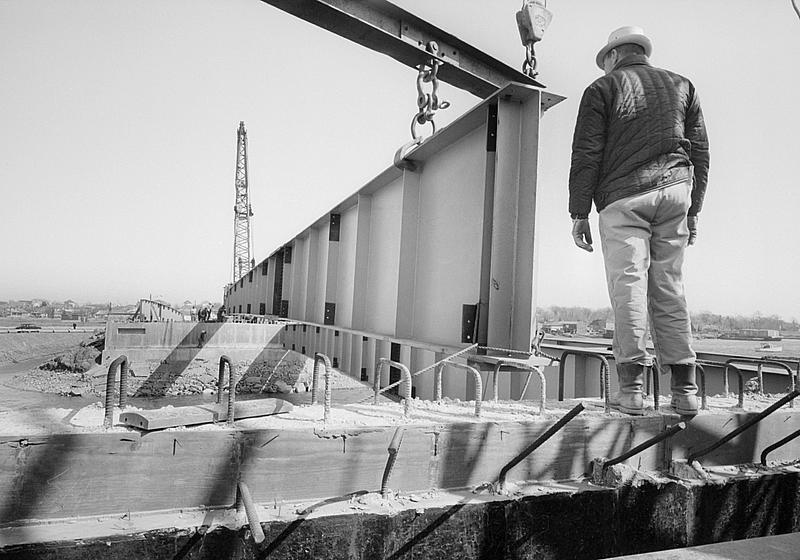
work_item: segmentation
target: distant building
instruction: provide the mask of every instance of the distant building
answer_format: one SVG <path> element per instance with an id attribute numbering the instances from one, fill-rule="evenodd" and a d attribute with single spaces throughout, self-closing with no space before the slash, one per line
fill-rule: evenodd
<path id="1" fill-rule="evenodd" d="M 723 333 L 718 338 L 725 339 L 750 340 L 770 341 L 771 340 L 781 340 L 781 336 L 780 331 L 772 329 L 738 329 L 740 330 Z"/>
<path id="2" fill-rule="evenodd" d="M 587 333 L 591 336 L 596 336 L 606 338 L 612 338 L 614 331 L 614 322 L 603 319 L 595 319 L 588 324 Z"/>
<path id="3" fill-rule="evenodd" d="M 581 321 L 561 321 L 557 322 L 547 322 L 542 325 L 544 332 L 555 335 L 583 335 L 587 334 L 587 326 L 585 322 Z"/>

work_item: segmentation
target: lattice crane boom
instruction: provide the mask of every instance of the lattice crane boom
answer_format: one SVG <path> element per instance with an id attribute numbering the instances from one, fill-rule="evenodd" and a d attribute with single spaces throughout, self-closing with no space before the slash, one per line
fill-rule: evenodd
<path id="1" fill-rule="evenodd" d="M 253 214 L 249 198 L 247 150 L 247 134 L 244 121 L 240 121 L 237 133 L 237 152 L 235 178 L 234 233 L 233 284 L 254 266 L 251 242 L 251 233 L 250 218 Z"/>

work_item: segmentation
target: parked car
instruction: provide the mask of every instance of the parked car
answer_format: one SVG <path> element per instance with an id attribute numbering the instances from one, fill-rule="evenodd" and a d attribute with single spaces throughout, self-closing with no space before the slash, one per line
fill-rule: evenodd
<path id="1" fill-rule="evenodd" d="M 16 330 L 40 330 L 41 328 L 40 326 L 33 324 L 29 323 L 25 323 L 20 325 L 16 327 Z"/>

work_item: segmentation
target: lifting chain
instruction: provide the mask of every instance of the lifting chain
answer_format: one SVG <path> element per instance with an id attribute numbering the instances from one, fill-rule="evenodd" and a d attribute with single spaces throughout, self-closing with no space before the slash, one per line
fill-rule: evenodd
<path id="1" fill-rule="evenodd" d="M 433 119 L 438 109 L 447 109 L 450 105 L 449 101 L 441 100 L 438 95 L 439 80 L 438 71 L 442 61 L 437 57 L 438 45 L 435 41 L 429 41 L 426 46 L 426 51 L 432 55 L 426 63 L 417 66 L 418 72 L 416 83 L 417 89 L 417 103 L 418 111 L 412 119 L 411 130 L 412 139 L 417 143 L 421 142 L 421 137 L 417 132 L 417 125 L 424 125 L 430 122 L 432 129 L 432 136 L 437 131 Z M 425 92 L 423 86 L 427 83 L 431 83 L 431 92 Z"/>
<path id="2" fill-rule="evenodd" d="M 545 31 L 552 19 L 552 14 L 546 7 L 546 0 L 523 0 L 522 8 L 515 14 L 522 43 L 525 47 L 526 51 L 526 56 L 522 68 L 522 72 L 531 78 L 535 78 L 538 74 L 537 69 L 537 60 L 535 54 L 534 47 L 535 43 L 541 40 Z"/>
<path id="3" fill-rule="evenodd" d="M 525 61 L 523 63 L 522 68 L 522 72 L 528 76 L 534 78 L 538 75 L 537 68 L 537 60 L 535 55 L 534 46 L 533 42 L 525 45 L 526 51 Z"/>

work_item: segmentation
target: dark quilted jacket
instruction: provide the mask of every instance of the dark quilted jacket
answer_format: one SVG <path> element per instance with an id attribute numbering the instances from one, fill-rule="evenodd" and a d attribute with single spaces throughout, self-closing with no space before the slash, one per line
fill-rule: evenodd
<path id="1" fill-rule="evenodd" d="M 628 55 L 619 62 L 613 71 L 592 83 L 585 91 L 581 101 L 573 140 L 571 169 L 569 180 L 569 210 L 571 214 L 589 214 L 593 199 L 598 212 L 616 200 L 693 178 L 692 203 L 688 214 L 695 215 L 701 210 L 706 187 L 709 162 L 708 142 L 702 113 L 697 95 L 691 81 L 677 74 L 653 67 L 644 55 Z"/>

